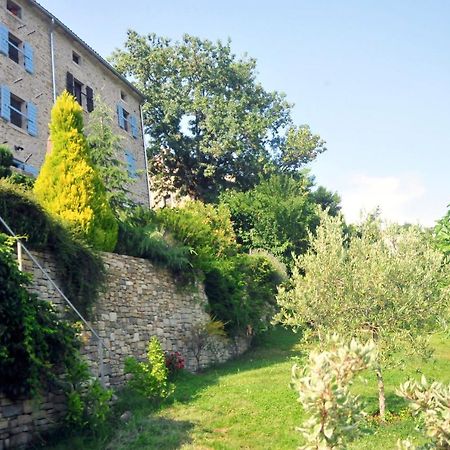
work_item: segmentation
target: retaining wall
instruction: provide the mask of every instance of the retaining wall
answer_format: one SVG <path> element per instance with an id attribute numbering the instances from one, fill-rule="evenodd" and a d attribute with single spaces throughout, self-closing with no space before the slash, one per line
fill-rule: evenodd
<path id="1" fill-rule="evenodd" d="M 108 253 L 104 253 L 103 258 L 107 271 L 106 284 L 94 308 L 91 324 L 109 349 L 103 352 L 103 364 L 105 385 L 119 388 L 125 381 L 123 367 L 125 358 L 132 355 L 142 360 L 145 356 L 147 343 L 152 336 L 157 336 L 165 351 L 178 351 L 185 359 L 187 369 L 192 371 L 197 368 L 197 361 L 190 347 L 190 336 L 197 325 L 207 322 L 210 318 L 207 312 L 207 301 L 203 286 L 184 286 L 179 284 L 167 270 L 156 267 L 150 262 L 143 259 Z M 64 404 L 60 394 L 48 393 L 40 404 L 34 404 L 34 409 L 30 410 L 31 400 L 24 399 L 14 404 L 0 395 L 0 450 L 24 444 L 32 439 L 35 434 L 50 429 L 58 424 L 64 411 Z M 215 363 L 223 362 L 246 351 L 251 343 L 247 337 L 243 336 L 231 341 L 226 341 L 220 338 L 212 338 L 208 349 L 202 351 L 200 358 L 200 367 L 203 368 Z M 42 298 L 54 302 L 62 312 L 66 306 L 51 284 L 37 268 L 24 257 L 23 269 L 33 274 L 33 290 Z M 100 363 L 98 342 L 89 333 L 85 331 L 83 352 L 89 363 L 94 374 L 98 374 Z M 50 254 L 34 253 L 41 264 L 58 283 L 56 263 Z"/>

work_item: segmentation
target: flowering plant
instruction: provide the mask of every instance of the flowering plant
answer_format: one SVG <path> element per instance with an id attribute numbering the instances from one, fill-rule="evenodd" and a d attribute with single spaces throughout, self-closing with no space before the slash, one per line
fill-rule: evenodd
<path id="1" fill-rule="evenodd" d="M 185 361 L 184 359 L 178 351 L 174 351 L 176 352 L 167 352 L 165 361 L 166 363 L 166 367 L 168 368 L 170 376 L 174 376 L 181 370 L 185 368 Z"/>

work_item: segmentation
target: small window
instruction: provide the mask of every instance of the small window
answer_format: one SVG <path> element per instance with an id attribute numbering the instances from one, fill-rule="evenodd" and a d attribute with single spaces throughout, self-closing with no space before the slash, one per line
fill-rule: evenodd
<path id="1" fill-rule="evenodd" d="M 10 0 L 7 0 L 7 9 L 10 13 L 19 18 L 22 18 L 22 8 L 14 2 Z"/>
<path id="2" fill-rule="evenodd" d="M 80 55 L 73 51 L 72 54 L 72 58 L 73 62 L 79 65 L 81 60 Z"/>
<path id="3" fill-rule="evenodd" d="M 127 100 L 127 96 L 125 92 L 121 90 L 120 93 L 121 100 L 126 102 Z"/>
<path id="4" fill-rule="evenodd" d="M 78 81 L 79 80 L 74 80 L 74 84 L 73 85 L 74 89 L 73 90 L 73 94 L 75 97 L 78 103 L 82 106 L 82 90 L 83 84 Z"/>
<path id="5" fill-rule="evenodd" d="M 10 103 L 11 119 L 11 123 L 20 128 L 22 128 L 24 123 L 23 117 L 24 115 L 24 108 L 25 102 L 19 98 L 14 95 L 11 94 Z"/>
<path id="6" fill-rule="evenodd" d="M 9 32 L 8 39 L 8 54 L 9 58 L 13 60 L 14 62 L 19 63 L 19 56 L 21 52 L 22 54 L 21 45 L 21 41 L 10 33 Z"/>
<path id="7" fill-rule="evenodd" d="M 124 130 L 127 131 L 129 130 L 129 113 L 125 110 L 123 110 L 124 126 Z"/>

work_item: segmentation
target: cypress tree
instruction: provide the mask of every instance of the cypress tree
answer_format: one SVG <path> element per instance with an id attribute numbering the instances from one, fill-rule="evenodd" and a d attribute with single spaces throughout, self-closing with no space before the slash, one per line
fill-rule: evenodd
<path id="1" fill-rule="evenodd" d="M 50 132 L 50 138 L 52 145 L 51 151 L 47 155 L 34 187 L 34 191 L 38 200 L 49 213 L 58 217 L 78 235 L 85 238 L 94 248 L 107 251 L 112 251 L 117 241 L 118 226 L 108 202 L 105 188 L 89 157 L 88 149 L 83 131 L 83 114 L 82 109 L 73 96 L 64 91 L 57 99 L 51 113 Z"/>

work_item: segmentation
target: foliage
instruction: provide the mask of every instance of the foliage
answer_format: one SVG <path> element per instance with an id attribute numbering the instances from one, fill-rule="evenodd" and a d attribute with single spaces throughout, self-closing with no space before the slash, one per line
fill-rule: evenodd
<path id="1" fill-rule="evenodd" d="M 96 249 L 108 251 L 113 250 L 117 240 L 118 226 L 107 200 L 105 188 L 89 157 L 85 138 L 83 134 L 83 115 L 82 108 L 70 94 L 65 92 L 58 97 L 52 110 L 50 126 L 50 137 L 52 144 L 52 151 L 47 155 L 34 187 L 34 191 L 38 200 L 49 213 L 56 216 L 73 229 L 75 233 L 84 238 Z"/>
<path id="2" fill-rule="evenodd" d="M 445 254 L 447 258 L 450 256 L 450 209 L 445 216 L 440 220 L 438 222 L 435 227 L 435 237 L 438 248 Z"/>
<path id="3" fill-rule="evenodd" d="M 372 339 L 376 342 L 379 352 L 380 413 L 383 417 L 384 398 L 382 373 L 381 369 L 394 360 L 399 363 L 398 351 L 406 355 L 419 352 L 424 355 L 428 354 L 427 336 L 438 328 L 448 316 L 448 270 L 442 263 L 443 256 L 434 249 L 426 234 L 418 227 L 402 228 L 394 225 L 382 227 L 379 221 L 368 219 L 348 243 L 344 235 L 342 218 L 332 218 L 321 212 L 321 224 L 318 228 L 316 236 L 311 237 L 311 248 L 307 253 L 296 258 L 291 281 L 291 288 L 281 288 L 277 297 L 281 310 L 277 317 L 280 322 L 297 328 L 302 327 L 309 328 L 312 333 L 320 337 L 329 332 L 336 332 L 345 337 L 356 337 L 362 340 Z"/>
<path id="4" fill-rule="evenodd" d="M 104 267 L 101 258 L 97 255 L 83 242 L 78 239 L 55 219 L 50 217 L 46 211 L 38 204 L 32 193 L 6 180 L 0 180 L 0 214 L 17 235 L 26 236 L 27 246 L 35 250 L 49 250 L 55 257 L 58 278 L 61 282 L 63 291 L 82 314 L 88 315 L 91 307 L 95 301 L 104 279 Z"/>
<path id="5" fill-rule="evenodd" d="M 256 80 L 256 61 L 248 57 L 238 58 L 231 52 L 231 43 L 213 42 L 184 34 L 180 43 L 151 34 L 143 37 L 134 31 L 129 31 L 124 50 L 116 50 L 111 59 L 118 71 L 134 80 L 136 85 L 146 97 L 143 113 L 146 133 L 150 138 L 149 170 L 156 190 L 163 192 L 174 190 L 198 199 L 213 200 L 226 188 L 234 187 L 240 190 L 249 189 L 259 181 L 260 174 L 269 174 L 275 172 L 294 172 L 325 150 L 325 143 L 305 125 L 295 126 L 292 121 L 291 114 L 292 105 L 287 102 L 284 95 L 276 92 L 267 92 Z"/>
<path id="6" fill-rule="evenodd" d="M 110 109 L 100 98 L 96 98 L 95 102 L 96 106 L 94 110 L 89 116 L 89 121 L 86 128 L 88 149 L 91 160 L 106 189 L 108 200 L 112 210 L 117 215 L 134 204 L 129 197 L 129 191 L 128 187 L 136 180 L 129 176 L 125 162 L 119 155 L 123 155 L 123 149 L 121 136 L 113 132 L 113 113 Z"/>
<path id="7" fill-rule="evenodd" d="M 161 227 L 154 211 L 141 207 L 135 207 L 126 214 L 122 214 L 119 220 L 119 235 L 115 250 L 116 253 L 149 259 L 149 260 L 158 265 L 166 267 L 175 275 L 180 276 L 182 275 L 184 279 L 189 280 L 192 273 L 192 265 L 190 261 L 189 249 L 186 247 L 173 242 L 169 243 L 166 239 L 164 231 Z"/>
<path id="8" fill-rule="evenodd" d="M 11 166 L 13 162 L 13 156 L 10 150 L 7 146 L 3 145 L 0 145 L 0 178 L 7 177 L 11 175 L 12 174 L 11 167 Z"/>
<path id="9" fill-rule="evenodd" d="M 420 448 L 432 448 L 445 450 L 450 448 L 450 384 L 446 386 L 439 382 L 428 383 L 424 375 L 420 382 L 410 380 L 402 384 L 397 391 L 397 395 L 401 396 L 409 402 L 414 415 L 419 415 L 423 420 L 427 435 L 433 440 L 425 447 Z M 409 443 L 403 442 L 401 448 L 416 448 Z"/>
<path id="10" fill-rule="evenodd" d="M 340 204 L 341 200 L 340 196 L 335 192 L 334 193 L 329 191 L 323 186 L 319 186 L 311 192 L 311 198 L 313 202 L 319 205 L 324 211 L 327 210 L 328 214 L 332 216 L 337 216 L 340 212 L 341 208 Z"/>
<path id="11" fill-rule="evenodd" d="M 11 246 L 12 242 L 6 235 L 0 233 L 0 315 L 1 319 L 0 334 L 0 391 L 10 398 L 15 399 L 22 395 L 36 395 L 47 382 L 55 379 L 58 373 L 69 366 L 79 345 L 74 328 L 66 321 L 59 318 L 56 312 L 49 302 L 40 300 L 33 294 L 29 293 L 26 288 L 30 283 L 30 278 L 18 269 Z"/>
<path id="12" fill-rule="evenodd" d="M 224 258 L 236 255 L 238 250 L 236 239 L 230 217 L 229 209 L 224 205 L 215 206 L 205 204 L 199 201 L 191 201 L 178 208 L 165 208 L 157 211 L 157 217 L 161 224 L 169 230 L 177 241 L 191 249 L 191 258 L 194 268 L 206 272 L 217 258 Z"/>
<path id="13" fill-rule="evenodd" d="M 191 352 L 195 359 L 197 364 L 196 369 L 198 372 L 201 368 L 201 358 L 206 350 L 211 348 L 213 340 L 218 338 L 221 339 L 226 340 L 226 335 L 224 323 L 218 320 L 212 320 L 197 324 L 192 327 L 190 332 L 185 339 L 188 350 Z"/>
<path id="14" fill-rule="evenodd" d="M 185 368 L 185 361 L 181 354 L 177 351 L 171 352 L 166 353 L 165 360 L 166 365 L 169 374 L 169 378 L 175 378 L 179 372 Z"/>
<path id="15" fill-rule="evenodd" d="M 103 388 L 98 379 L 91 376 L 87 364 L 79 358 L 73 360 L 64 381 L 64 388 L 67 398 L 67 410 L 65 418 L 66 424 L 76 431 L 87 430 L 92 432 L 96 432 L 105 424 L 109 417 L 110 411 L 110 402 L 113 394 L 112 390 Z"/>
<path id="16" fill-rule="evenodd" d="M 291 263 L 291 255 L 304 253 L 307 249 L 309 240 L 308 231 L 314 229 L 318 222 L 316 207 L 310 191 L 311 185 L 311 180 L 305 176 L 295 177 L 288 175 L 275 175 L 266 180 L 262 180 L 257 186 L 247 192 L 227 191 L 220 196 L 221 203 L 226 204 L 230 210 L 233 225 L 239 242 L 247 252 L 253 249 L 265 249 L 287 264 Z"/>
<path id="17" fill-rule="evenodd" d="M 131 374 L 132 376 L 128 383 L 131 388 L 148 398 L 154 400 L 159 400 L 167 398 L 173 392 L 174 386 L 168 380 L 169 372 L 165 362 L 165 356 L 157 337 L 152 337 L 148 344 L 147 353 L 147 360 L 144 362 L 140 362 L 133 358 L 126 359 L 125 364 L 125 372 Z"/>
<path id="18" fill-rule="evenodd" d="M 323 352 L 312 351 L 309 356 L 308 365 L 301 367 L 296 364 L 292 368 L 292 378 L 291 385 L 298 393 L 301 404 L 310 417 L 299 430 L 303 435 L 307 444 L 299 448 L 305 450 L 346 448 L 346 443 L 352 440 L 360 434 L 359 425 L 364 417 L 361 403 L 358 397 L 351 394 L 349 390 L 353 378 L 357 373 L 374 365 L 376 357 L 375 345 L 373 340 L 363 344 L 354 339 L 348 344 L 341 341 L 336 334 L 330 338 L 328 345 L 332 348 Z"/>

